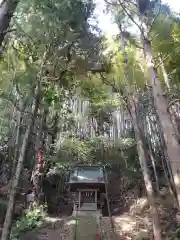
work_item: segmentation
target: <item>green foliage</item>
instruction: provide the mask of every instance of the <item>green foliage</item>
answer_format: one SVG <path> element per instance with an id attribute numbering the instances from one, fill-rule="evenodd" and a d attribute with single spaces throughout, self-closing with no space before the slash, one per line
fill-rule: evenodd
<path id="1" fill-rule="evenodd" d="M 64 101 L 65 90 L 69 91 L 74 90 L 76 80 L 74 77 L 76 70 L 73 65 L 77 58 L 84 59 L 84 55 L 89 52 L 89 51 L 99 38 L 91 32 L 91 27 L 89 21 L 93 14 L 94 6 L 93 1 L 80 1 L 64 0 L 60 2 L 56 0 L 52 2 L 46 1 L 39 1 L 35 0 L 31 1 L 20 1 L 17 10 L 16 16 L 14 17 L 13 24 L 17 31 L 10 34 L 11 38 L 7 42 L 7 51 L 3 56 L 1 67 L 0 90 L 4 91 L 6 85 L 7 92 L 11 91 L 15 83 L 18 87 L 23 99 L 29 96 L 33 99 L 32 89 L 38 77 L 42 81 L 43 87 L 43 93 L 45 102 L 49 105 Z M 47 56 L 46 61 L 42 64 L 43 55 L 47 50 Z"/>
<path id="2" fill-rule="evenodd" d="M 180 25 L 179 21 L 175 15 L 172 12 L 167 13 L 169 14 L 161 12 L 156 19 L 155 23 L 152 28 L 151 34 L 152 40 L 152 44 L 154 52 L 155 57 L 157 58 L 157 56 L 161 56 L 161 60 L 163 61 L 164 65 L 169 77 L 171 86 L 179 84 L 180 74 L 179 66 L 180 56 L 179 37 L 180 29 Z M 160 76 L 163 81 L 163 75 L 159 69 Z"/>
<path id="3" fill-rule="evenodd" d="M 60 164 L 64 164 L 63 163 L 68 164 L 77 163 L 75 162 L 87 163 L 88 159 L 88 155 L 90 150 L 90 145 L 88 141 L 82 141 L 77 138 L 73 137 L 68 137 L 70 138 L 65 137 L 62 141 L 61 139 L 61 143 L 57 143 L 58 147 L 57 162 L 60 162 Z"/>
<path id="4" fill-rule="evenodd" d="M 17 31 L 10 33 L 6 43 L 6 47 L 7 51 L 5 51 L 1 62 L 0 87 L 0 93 L 4 96 L 5 94 L 11 108 L 8 111 L 8 117 L 1 110 L 0 123 L 1 132 L 0 139 L 4 139 L 8 134 L 9 127 L 15 128 L 17 123 L 12 117 L 12 110 L 14 106 L 19 107 L 22 103 L 26 103 L 25 111 L 30 109 L 34 98 L 34 87 L 39 79 L 41 83 L 41 93 L 40 112 L 44 112 L 44 108 L 48 109 L 50 113 L 47 120 L 48 124 L 47 128 L 51 128 L 51 121 L 58 112 L 59 122 L 65 125 L 73 125 L 74 121 L 74 117 L 68 112 L 68 108 L 64 107 L 69 99 L 76 93 L 76 86 L 79 80 L 76 66 L 76 62 L 81 60 L 87 62 L 94 57 L 94 50 L 100 48 L 97 43 L 100 39 L 98 35 L 93 33 L 90 22 L 90 18 L 93 17 L 94 5 L 93 1 L 89 0 L 85 1 L 78 0 L 78 1 L 67 0 L 59 1 L 40 1 L 34 0 L 32 1 L 20 1 L 16 14 L 13 19 L 12 25 Z M 23 125 L 26 125 L 28 117 L 25 113 L 23 116 Z M 3 100 L 0 108 L 5 109 L 5 104 Z M 10 129 L 10 136 L 13 135 Z M 21 138 L 23 138 L 23 130 Z M 44 54 L 47 57 L 44 59 Z M 35 155 L 31 153 L 30 156 Z M 37 143 L 33 142 L 32 145 Z"/>
<path id="5" fill-rule="evenodd" d="M 123 138 L 118 141 L 120 142 L 114 142 L 108 138 L 101 135 L 97 137 L 92 137 L 87 140 L 81 140 L 75 137 L 65 137 L 62 141 L 57 150 L 57 154 L 55 158 L 55 167 L 50 171 L 53 173 L 61 171 L 77 163 L 94 164 L 119 164 L 121 167 L 121 169 L 125 175 L 135 178 L 140 178 L 141 174 L 135 142 L 133 138 Z"/>
<path id="6" fill-rule="evenodd" d="M 44 88 L 43 95 L 44 100 L 46 104 L 50 106 L 53 105 L 54 105 L 62 101 L 61 96 L 62 98 L 62 93 L 60 88 L 56 85 L 51 84 Z"/>
<path id="7" fill-rule="evenodd" d="M 178 227 L 173 226 L 173 229 L 170 229 L 169 233 L 168 231 L 168 239 L 171 240 L 179 240 L 180 238 L 178 237 L 180 232 L 180 228 Z"/>
<path id="8" fill-rule="evenodd" d="M 37 207 L 33 210 L 32 211 L 30 210 L 20 218 L 22 219 L 18 220 L 12 230 L 11 239 L 12 240 L 18 240 L 20 236 L 21 236 L 26 233 L 26 232 L 38 227 L 41 226 L 46 215 L 45 211 L 43 206 L 38 206 L 40 207 Z"/>
<path id="9" fill-rule="evenodd" d="M 7 136 L 9 132 L 9 119 L 7 115 L 5 119 L 4 115 L 9 111 L 9 106 L 5 104 L 1 104 L 2 102 L 0 104 L 1 113 L 0 116 L 0 141 L 2 142 L 6 142 L 7 140 Z"/>

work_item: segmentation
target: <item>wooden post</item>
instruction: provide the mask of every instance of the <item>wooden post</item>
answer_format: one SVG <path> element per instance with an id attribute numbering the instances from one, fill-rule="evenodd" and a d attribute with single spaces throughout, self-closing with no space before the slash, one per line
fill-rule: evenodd
<path id="1" fill-rule="evenodd" d="M 80 210 L 81 202 L 81 191 L 79 189 L 79 201 L 78 205 L 79 203 L 78 210 Z"/>
<path id="2" fill-rule="evenodd" d="M 95 202 L 97 206 L 97 190 L 95 190 Z"/>

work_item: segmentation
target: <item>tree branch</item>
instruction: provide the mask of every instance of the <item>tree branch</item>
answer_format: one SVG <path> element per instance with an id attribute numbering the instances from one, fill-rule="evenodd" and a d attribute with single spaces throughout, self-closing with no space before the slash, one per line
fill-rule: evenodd
<path id="1" fill-rule="evenodd" d="M 124 4 L 120 1 L 122 0 L 118 0 L 119 3 L 125 13 L 130 19 L 138 28 L 140 31 L 141 33 L 142 31 L 142 30 L 140 26 L 133 18 L 130 13 L 129 14 L 126 8 L 126 6 L 124 6 Z"/>
<path id="2" fill-rule="evenodd" d="M 150 28 L 148 32 L 148 35 L 150 33 L 155 22 L 160 13 L 161 9 L 161 3 L 158 10 L 158 12 L 152 21 Z"/>
<path id="3" fill-rule="evenodd" d="M 2 35 L 18 30 L 14 28 L 12 29 L 10 29 L 3 32 L 1 32 L 1 36 Z"/>

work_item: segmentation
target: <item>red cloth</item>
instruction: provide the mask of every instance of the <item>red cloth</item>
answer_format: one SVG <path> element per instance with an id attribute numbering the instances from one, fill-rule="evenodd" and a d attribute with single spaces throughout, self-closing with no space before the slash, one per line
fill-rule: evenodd
<path id="1" fill-rule="evenodd" d="M 100 236 L 99 232 L 96 232 L 96 240 L 100 240 Z"/>

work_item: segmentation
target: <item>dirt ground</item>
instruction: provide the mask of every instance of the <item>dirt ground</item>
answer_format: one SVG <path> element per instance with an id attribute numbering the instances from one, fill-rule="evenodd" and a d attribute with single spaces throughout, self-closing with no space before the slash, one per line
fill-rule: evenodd
<path id="1" fill-rule="evenodd" d="M 152 225 L 150 214 L 150 210 L 146 198 L 141 198 L 133 202 L 127 209 L 127 207 L 123 209 L 120 205 L 116 204 L 112 211 L 113 215 L 114 230 L 116 234 L 116 240 L 128 240 L 132 239 L 137 240 L 153 240 Z M 67 214 L 71 215 L 71 211 L 68 205 L 66 205 L 63 212 L 59 210 L 58 217 L 52 216 L 47 218 L 45 224 L 41 229 L 30 232 L 24 235 L 21 240 L 62 240 L 73 240 L 73 231 L 75 223 L 71 216 L 67 216 Z M 167 237 L 167 233 L 171 227 L 170 225 L 173 221 L 174 215 L 172 207 L 168 206 L 168 201 L 166 201 L 166 204 L 160 204 L 157 200 L 157 205 L 159 213 L 162 226 L 163 240 L 170 239 Z M 108 218 L 104 218 L 102 226 L 104 232 L 107 237 L 104 238 L 107 240 L 112 240 L 108 235 L 108 231 L 110 224 Z M 170 198 L 169 201 L 172 206 L 172 198 Z"/>

